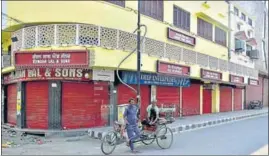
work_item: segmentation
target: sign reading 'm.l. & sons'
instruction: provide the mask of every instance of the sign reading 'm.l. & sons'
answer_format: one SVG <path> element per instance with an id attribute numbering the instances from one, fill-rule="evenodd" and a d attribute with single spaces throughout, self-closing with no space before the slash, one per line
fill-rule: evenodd
<path id="1" fill-rule="evenodd" d="M 81 69 L 77 69 L 73 68 L 74 69 L 66 68 L 36 68 L 32 69 L 29 69 L 17 70 L 8 74 L 3 76 L 3 83 L 6 84 L 12 83 L 20 81 L 24 81 L 43 80 L 73 80 L 84 81 L 88 81 L 92 80 L 92 71 L 88 70 Z"/>
<path id="2" fill-rule="evenodd" d="M 161 74 L 151 73 L 141 73 L 140 82 L 140 84 L 149 85 L 155 85 L 170 86 L 185 87 L 189 87 L 190 85 L 190 79 L 186 77 L 170 76 Z M 121 74 L 122 79 L 125 83 L 130 84 L 137 84 L 137 73 L 135 72 L 127 71 L 123 71 Z"/>
<path id="3" fill-rule="evenodd" d="M 43 51 L 23 52 L 16 52 L 14 58 L 15 56 L 15 64 L 16 68 L 20 68 L 39 67 L 49 67 L 56 68 L 54 67 L 74 68 L 88 68 L 89 61 L 88 52 L 85 50 L 66 50 L 62 51 L 56 50 L 58 51 Z"/>
<path id="4" fill-rule="evenodd" d="M 190 76 L 190 68 L 189 66 L 185 66 L 177 64 L 170 63 L 161 61 L 158 61 L 157 64 L 157 72 L 167 74 L 177 75 L 184 76 Z"/>
<path id="5" fill-rule="evenodd" d="M 166 29 L 168 30 L 168 38 L 172 40 L 177 41 L 193 46 L 195 46 L 196 42 L 196 38 L 182 33 L 174 30 L 170 28 Z"/>
<path id="6" fill-rule="evenodd" d="M 215 80 L 222 80 L 222 73 L 217 72 L 203 69 L 201 69 L 201 78 Z"/>

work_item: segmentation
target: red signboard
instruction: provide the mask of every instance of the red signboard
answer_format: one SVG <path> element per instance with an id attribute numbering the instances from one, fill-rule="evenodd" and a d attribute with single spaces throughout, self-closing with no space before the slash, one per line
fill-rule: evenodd
<path id="1" fill-rule="evenodd" d="M 67 50 L 69 51 L 63 50 L 65 51 L 48 51 L 20 52 L 16 52 L 15 55 L 15 64 L 16 68 L 46 67 L 50 67 L 55 68 L 55 67 L 76 68 L 88 68 L 88 59 L 89 61 L 88 52 L 85 50 Z"/>
<path id="2" fill-rule="evenodd" d="M 222 80 L 222 73 L 217 72 L 203 69 L 201 69 L 201 77 L 207 79 L 218 80 Z"/>
<path id="3" fill-rule="evenodd" d="M 244 77 L 240 76 L 231 75 L 230 73 L 230 82 L 235 83 L 245 84 L 244 83 Z"/>
<path id="4" fill-rule="evenodd" d="M 259 80 L 251 79 L 249 77 L 249 85 L 259 85 Z"/>
<path id="5" fill-rule="evenodd" d="M 196 44 L 196 40 L 195 37 L 190 36 L 174 30 L 170 28 L 168 28 L 168 38 L 173 40 L 177 41 L 193 46 Z"/>
<path id="6" fill-rule="evenodd" d="M 190 76 L 190 67 L 177 64 L 170 63 L 166 62 L 158 61 L 157 64 L 157 72 L 161 73 L 170 74 L 177 75 L 186 76 Z"/>
<path id="7" fill-rule="evenodd" d="M 42 80 L 73 80 L 88 81 L 92 79 L 92 72 L 88 70 L 79 69 L 61 68 L 36 68 L 34 69 L 30 69 L 18 70 L 9 74 L 9 75 L 4 76 L 3 81 L 4 84 L 15 83 L 13 82 L 23 81 Z"/>

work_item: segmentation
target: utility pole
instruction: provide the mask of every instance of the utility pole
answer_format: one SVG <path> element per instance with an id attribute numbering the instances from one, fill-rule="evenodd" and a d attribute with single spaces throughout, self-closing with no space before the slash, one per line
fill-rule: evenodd
<path id="1" fill-rule="evenodd" d="M 138 15 L 137 28 L 138 26 L 137 31 L 137 100 L 139 108 L 139 112 L 140 112 L 141 106 L 140 88 L 140 77 L 141 63 L 141 59 L 140 44 L 140 36 L 141 32 L 140 27 L 140 0 L 138 0 Z M 141 116 L 140 114 L 142 113 L 139 113 L 139 116 Z"/>

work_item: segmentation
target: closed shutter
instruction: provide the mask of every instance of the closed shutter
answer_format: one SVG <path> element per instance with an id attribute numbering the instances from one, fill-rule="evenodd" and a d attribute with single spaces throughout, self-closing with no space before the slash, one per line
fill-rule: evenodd
<path id="1" fill-rule="evenodd" d="M 220 87 L 220 112 L 225 112 L 232 111 L 232 88 L 230 87 L 222 87 L 224 86 Z"/>
<path id="2" fill-rule="evenodd" d="M 27 82 L 26 87 L 26 124 L 27 128 L 36 129 L 48 129 L 48 108 L 49 98 L 48 93 L 49 95 L 48 82 L 46 81 L 37 81 L 35 82 Z"/>
<path id="3" fill-rule="evenodd" d="M 17 85 L 15 84 L 10 84 L 12 85 L 8 85 L 7 90 L 7 109 L 8 119 L 7 121 L 9 124 L 16 125 L 16 109 L 17 93 Z"/>
<path id="4" fill-rule="evenodd" d="M 237 110 L 242 110 L 242 89 L 238 88 L 234 88 L 234 108 L 235 112 Z"/>
<path id="5" fill-rule="evenodd" d="M 106 84 L 99 83 L 94 84 L 93 82 L 89 83 L 67 82 L 63 82 L 62 87 L 62 126 L 64 129 L 87 128 L 99 126 L 103 126 L 107 124 L 107 120 L 106 118 L 108 114 L 107 109 L 109 102 L 109 98 L 108 85 Z"/>
<path id="6" fill-rule="evenodd" d="M 259 77 L 259 85 L 255 86 L 256 85 L 250 85 L 246 86 L 246 98 L 247 106 L 251 101 L 258 100 L 262 101 L 263 85 L 264 87 L 268 85 L 264 85 L 263 82 L 263 78 Z M 264 94 L 265 96 L 269 94 Z"/>
<path id="7" fill-rule="evenodd" d="M 136 93 L 132 90 L 126 86 L 122 84 L 119 84 L 117 88 L 118 92 L 118 104 L 128 104 L 129 99 L 132 98 L 136 98 Z M 140 113 L 141 115 L 141 119 L 143 119 L 145 118 L 147 114 L 146 113 L 146 109 L 147 107 L 150 103 L 150 86 L 146 85 L 142 85 L 140 86 L 141 102 L 141 108 Z M 132 87 L 136 89 L 136 87 L 135 85 L 131 85 Z"/>
<path id="8" fill-rule="evenodd" d="M 159 109 L 162 103 L 165 107 L 170 106 L 175 106 L 176 108 L 176 112 L 174 114 L 176 117 L 179 116 L 179 111 L 180 97 L 179 88 L 175 87 L 169 87 L 161 86 L 157 86 L 156 89 L 156 98 L 158 102 Z"/>
<path id="9" fill-rule="evenodd" d="M 203 114 L 213 113 L 212 112 L 212 90 L 208 89 L 204 89 L 203 92 Z"/>
<path id="10" fill-rule="evenodd" d="M 194 115 L 199 115 L 200 113 L 200 84 L 191 84 L 190 87 L 186 87 L 182 88 L 182 110 L 183 116 Z"/>

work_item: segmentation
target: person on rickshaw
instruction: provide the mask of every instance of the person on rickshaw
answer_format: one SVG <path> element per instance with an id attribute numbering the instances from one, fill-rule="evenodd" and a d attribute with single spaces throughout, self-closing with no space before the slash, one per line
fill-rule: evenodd
<path id="1" fill-rule="evenodd" d="M 154 126 L 155 126 L 157 121 L 159 120 L 159 109 L 157 105 L 157 100 L 152 100 L 151 104 L 147 107 L 147 119 L 146 119 L 142 121 L 142 125 L 149 126 L 147 127 Z"/>

